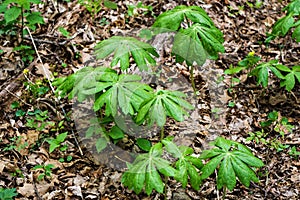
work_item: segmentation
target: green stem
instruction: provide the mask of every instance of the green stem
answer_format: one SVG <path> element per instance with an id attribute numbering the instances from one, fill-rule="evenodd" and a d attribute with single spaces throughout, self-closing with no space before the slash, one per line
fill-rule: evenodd
<path id="1" fill-rule="evenodd" d="M 160 137 L 161 142 L 164 138 L 164 127 L 161 127 L 160 136 Z"/>
<path id="2" fill-rule="evenodd" d="M 23 31 L 24 27 L 24 10 L 22 5 L 21 8 L 21 46 L 23 44 L 23 40 L 24 36 L 23 32 L 24 30 Z"/>
<path id="3" fill-rule="evenodd" d="M 224 187 L 223 188 L 223 192 L 222 199 L 225 200 L 226 194 L 226 189 L 228 188 Z"/>
<path id="4" fill-rule="evenodd" d="M 196 94 L 196 89 L 194 77 L 193 72 L 194 74 L 194 67 L 192 64 L 190 71 L 190 76 L 192 87 L 194 91 L 194 94 Z"/>

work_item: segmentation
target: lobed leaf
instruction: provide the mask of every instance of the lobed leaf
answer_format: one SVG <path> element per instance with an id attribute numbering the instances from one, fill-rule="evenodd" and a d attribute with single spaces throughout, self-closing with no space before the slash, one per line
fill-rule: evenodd
<path id="1" fill-rule="evenodd" d="M 176 61 L 180 63 L 186 61 L 188 65 L 192 65 L 195 61 L 199 65 L 203 65 L 207 58 L 212 59 L 218 59 L 218 52 L 223 52 L 226 50 L 222 44 L 224 42 L 223 35 L 221 31 L 215 27 L 208 27 L 201 24 L 195 24 L 190 27 L 186 29 L 180 29 L 178 33 L 175 35 L 174 42 L 172 50 L 172 53 L 176 55 Z"/>
<path id="2" fill-rule="evenodd" d="M 110 38 L 102 41 L 96 45 L 95 49 L 96 59 L 103 59 L 107 57 L 113 52 L 114 56 L 111 63 L 111 67 L 116 66 L 120 62 L 120 67 L 122 71 L 128 69 L 129 65 L 129 58 L 131 54 L 140 70 L 147 70 L 149 65 L 156 65 L 156 62 L 153 57 L 159 57 L 158 53 L 156 52 L 154 47 L 147 43 L 142 42 L 132 37 L 114 36 Z"/>
<path id="3" fill-rule="evenodd" d="M 188 109 L 192 109 L 194 107 L 186 101 L 177 96 L 182 94 L 181 93 L 165 90 L 160 90 L 155 93 L 153 97 L 146 100 L 140 107 L 136 118 L 136 123 L 140 124 L 146 121 L 151 125 L 154 123 L 161 127 L 166 123 L 166 117 L 169 116 L 173 118 L 178 121 L 180 121 L 184 120 L 184 115 L 185 115 L 189 114 L 185 111 Z"/>
<path id="4" fill-rule="evenodd" d="M 191 6 L 179 5 L 181 6 L 177 6 L 173 9 L 165 12 L 158 16 L 155 22 L 152 27 L 156 28 L 158 29 L 155 29 L 157 33 L 169 31 L 177 31 L 180 27 L 182 22 L 186 19 L 190 20 L 195 23 L 200 23 L 209 27 L 213 27 L 213 23 L 212 20 L 211 20 L 203 9 L 197 6 Z"/>
<path id="5" fill-rule="evenodd" d="M 147 195 L 150 195 L 153 189 L 162 194 L 164 190 L 164 184 L 161 178 L 160 173 L 162 173 L 166 176 L 174 176 L 176 170 L 170 166 L 170 162 L 162 158 L 161 159 L 162 151 L 162 143 L 158 143 L 150 148 L 149 153 L 145 154 L 140 154 L 133 163 L 128 165 L 128 170 L 124 173 L 122 177 L 122 181 L 123 185 L 128 187 L 129 189 L 133 189 L 138 195 L 142 190 L 144 188 Z"/>

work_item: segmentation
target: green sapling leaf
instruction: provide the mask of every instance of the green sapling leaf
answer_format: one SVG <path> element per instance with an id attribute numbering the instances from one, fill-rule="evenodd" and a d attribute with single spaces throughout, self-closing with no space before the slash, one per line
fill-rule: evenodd
<path id="1" fill-rule="evenodd" d="M 248 188 L 250 184 L 250 181 L 257 182 L 259 181 L 252 168 L 259 168 L 264 166 L 263 162 L 252 154 L 250 150 L 246 147 L 240 143 L 229 140 L 220 137 L 216 139 L 214 144 L 215 148 L 209 150 L 205 150 L 199 158 L 205 160 L 209 158 L 211 160 L 201 168 L 202 172 L 201 177 L 202 180 L 208 178 L 217 168 L 218 172 L 217 183 L 217 188 L 220 189 L 223 187 L 227 188 L 232 191 L 236 184 L 236 177 Z"/>

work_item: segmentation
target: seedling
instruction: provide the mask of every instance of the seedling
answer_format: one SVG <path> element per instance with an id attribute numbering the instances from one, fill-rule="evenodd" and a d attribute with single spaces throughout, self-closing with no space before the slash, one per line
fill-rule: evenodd
<path id="1" fill-rule="evenodd" d="M 145 5 L 141 2 L 138 2 L 137 5 L 127 5 L 128 9 L 127 13 L 129 17 L 135 16 L 138 15 L 139 11 L 141 10 L 145 16 L 147 13 L 151 13 L 152 16 L 154 16 L 153 8 L 154 7 Z"/>
<path id="2" fill-rule="evenodd" d="M 299 158 L 300 154 L 300 151 L 297 150 L 296 146 L 294 146 L 290 149 L 289 154 L 290 155 L 296 159 Z"/>
<path id="3" fill-rule="evenodd" d="M 49 153 L 51 153 L 57 148 L 61 146 L 61 142 L 62 144 L 65 140 L 67 136 L 68 132 L 63 132 L 65 133 L 62 133 L 56 136 L 56 138 L 50 138 L 46 139 L 46 142 L 49 143 L 50 147 L 49 145 Z"/>
<path id="4" fill-rule="evenodd" d="M 5 0 L 1 3 L 0 8 L 0 13 L 4 13 L 4 17 L 2 21 L 0 21 L 0 23 L 1 29 L 4 25 L 4 29 L 0 32 L 0 34 L 6 34 L 10 32 L 10 34 L 16 35 L 15 31 L 20 30 L 21 34 L 21 39 L 23 40 L 25 30 L 24 27 L 26 26 L 30 28 L 31 30 L 35 30 L 38 23 L 39 24 L 44 24 L 44 21 L 42 16 L 40 12 L 31 12 L 30 9 L 31 4 L 39 4 L 42 2 L 39 0 Z M 17 29 L 17 24 L 20 23 L 21 27 Z"/>
<path id="5" fill-rule="evenodd" d="M 89 12 L 91 13 L 93 18 L 95 18 L 97 15 L 102 9 L 104 7 L 112 9 L 117 9 L 117 4 L 111 1 L 107 0 L 99 0 L 101 1 L 95 0 L 79 0 L 78 3 L 85 7 L 88 11 Z"/>
<path id="6" fill-rule="evenodd" d="M 55 166 L 53 164 L 50 164 L 46 165 L 37 165 L 31 169 L 38 171 L 36 170 L 40 170 L 43 172 L 39 174 L 37 178 L 38 181 L 40 181 L 44 179 L 46 177 L 50 177 L 50 179 L 52 174 L 52 170 Z"/>
<path id="7" fill-rule="evenodd" d="M 48 110 L 42 111 L 38 109 L 33 110 L 35 111 L 28 111 L 27 114 L 28 118 L 27 116 L 26 121 L 27 121 L 25 125 L 30 128 L 33 128 L 39 131 L 43 131 L 46 127 L 47 126 L 54 126 L 54 122 L 46 121 L 49 117 L 48 114 Z"/>
<path id="8" fill-rule="evenodd" d="M 269 37 L 264 41 L 267 43 L 279 36 L 283 37 L 292 29 L 294 29 L 292 34 L 292 38 L 293 38 L 297 41 L 295 42 L 300 42 L 300 20 L 295 20 L 295 17 L 298 17 L 300 14 L 300 0 L 294 0 L 288 4 L 283 10 L 283 11 L 287 11 L 286 15 L 278 20 L 273 26 L 272 31 L 269 35 Z"/>

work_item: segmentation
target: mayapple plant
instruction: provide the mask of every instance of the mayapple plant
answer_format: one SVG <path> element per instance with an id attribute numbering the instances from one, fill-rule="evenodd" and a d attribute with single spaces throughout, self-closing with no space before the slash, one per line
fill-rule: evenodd
<path id="1" fill-rule="evenodd" d="M 103 59 L 113 54 L 112 60 L 110 64 L 111 67 L 119 67 L 118 70 L 107 67 L 85 67 L 66 77 L 56 79 L 53 83 L 57 88 L 56 93 L 62 97 L 68 96 L 69 99 L 77 98 L 78 102 L 93 99 L 93 109 L 99 116 L 95 119 L 91 119 L 91 124 L 86 133 L 86 137 L 98 136 L 96 143 L 96 148 L 99 152 L 106 148 L 110 140 L 116 143 L 123 138 L 126 133 L 118 124 L 120 113 L 131 118 L 137 126 L 151 126 L 156 125 L 161 128 L 160 141 L 153 144 L 148 140 L 140 138 L 136 141 L 144 153 L 138 154 L 133 163 L 127 163 L 127 168 L 122 177 L 122 184 L 133 190 L 138 194 L 144 190 L 148 196 L 154 190 L 163 194 L 168 177 L 172 177 L 181 183 L 184 188 L 190 184 L 193 189 L 198 190 L 202 181 L 211 175 L 211 168 L 209 172 L 207 165 L 214 165 L 213 171 L 219 169 L 218 188 L 224 187 L 231 190 L 235 187 L 236 175 L 242 183 L 248 187 L 251 181 L 258 181 L 252 168 L 247 167 L 259 167 L 263 166 L 262 162 L 251 154 L 249 150 L 239 143 L 221 138 L 216 140 L 216 146 L 220 149 L 207 150 L 202 157 L 195 156 L 193 148 L 185 146 L 179 146 L 173 141 L 173 137 L 165 137 L 163 129 L 169 117 L 179 122 L 184 121 L 189 111 L 195 108 L 186 99 L 186 95 L 182 92 L 163 89 L 155 90 L 145 83 L 141 83 L 142 78 L 138 75 L 126 73 L 131 66 L 130 61 L 131 57 L 141 71 L 147 71 L 152 66 L 156 65 L 155 57 L 159 56 L 154 47 L 133 37 L 114 36 L 98 43 L 95 48 L 96 59 Z M 204 10 L 196 6 L 179 6 L 160 15 L 153 25 L 152 30 L 157 34 L 167 31 L 178 31 L 174 38 L 173 51 L 177 62 L 185 62 L 192 67 L 194 63 L 202 66 L 207 58 L 215 60 L 218 56 L 218 52 L 224 52 L 223 41 L 223 36 L 220 30 L 216 28 Z M 167 152 L 173 157 L 172 161 L 168 160 L 162 155 Z M 234 168 L 226 169 L 228 163 L 234 166 Z M 207 158 L 212 160 L 205 165 L 203 164 Z M 184 28 L 184 23 L 188 24 L 188 28 Z M 254 165 L 249 161 L 256 161 Z M 145 138 L 150 137 L 144 133 Z M 193 72 L 191 67 L 191 76 Z"/>
<path id="2" fill-rule="evenodd" d="M 292 38 L 296 40 L 296 42 L 300 42 L 300 20 L 296 20 L 299 19 L 300 13 L 300 0 L 294 0 L 286 6 L 282 11 L 286 11 L 286 15 L 278 20 L 273 26 L 271 32 L 266 40 L 267 43 L 274 39 L 278 36 L 284 37 L 291 29 L 293 29 Z"/>

